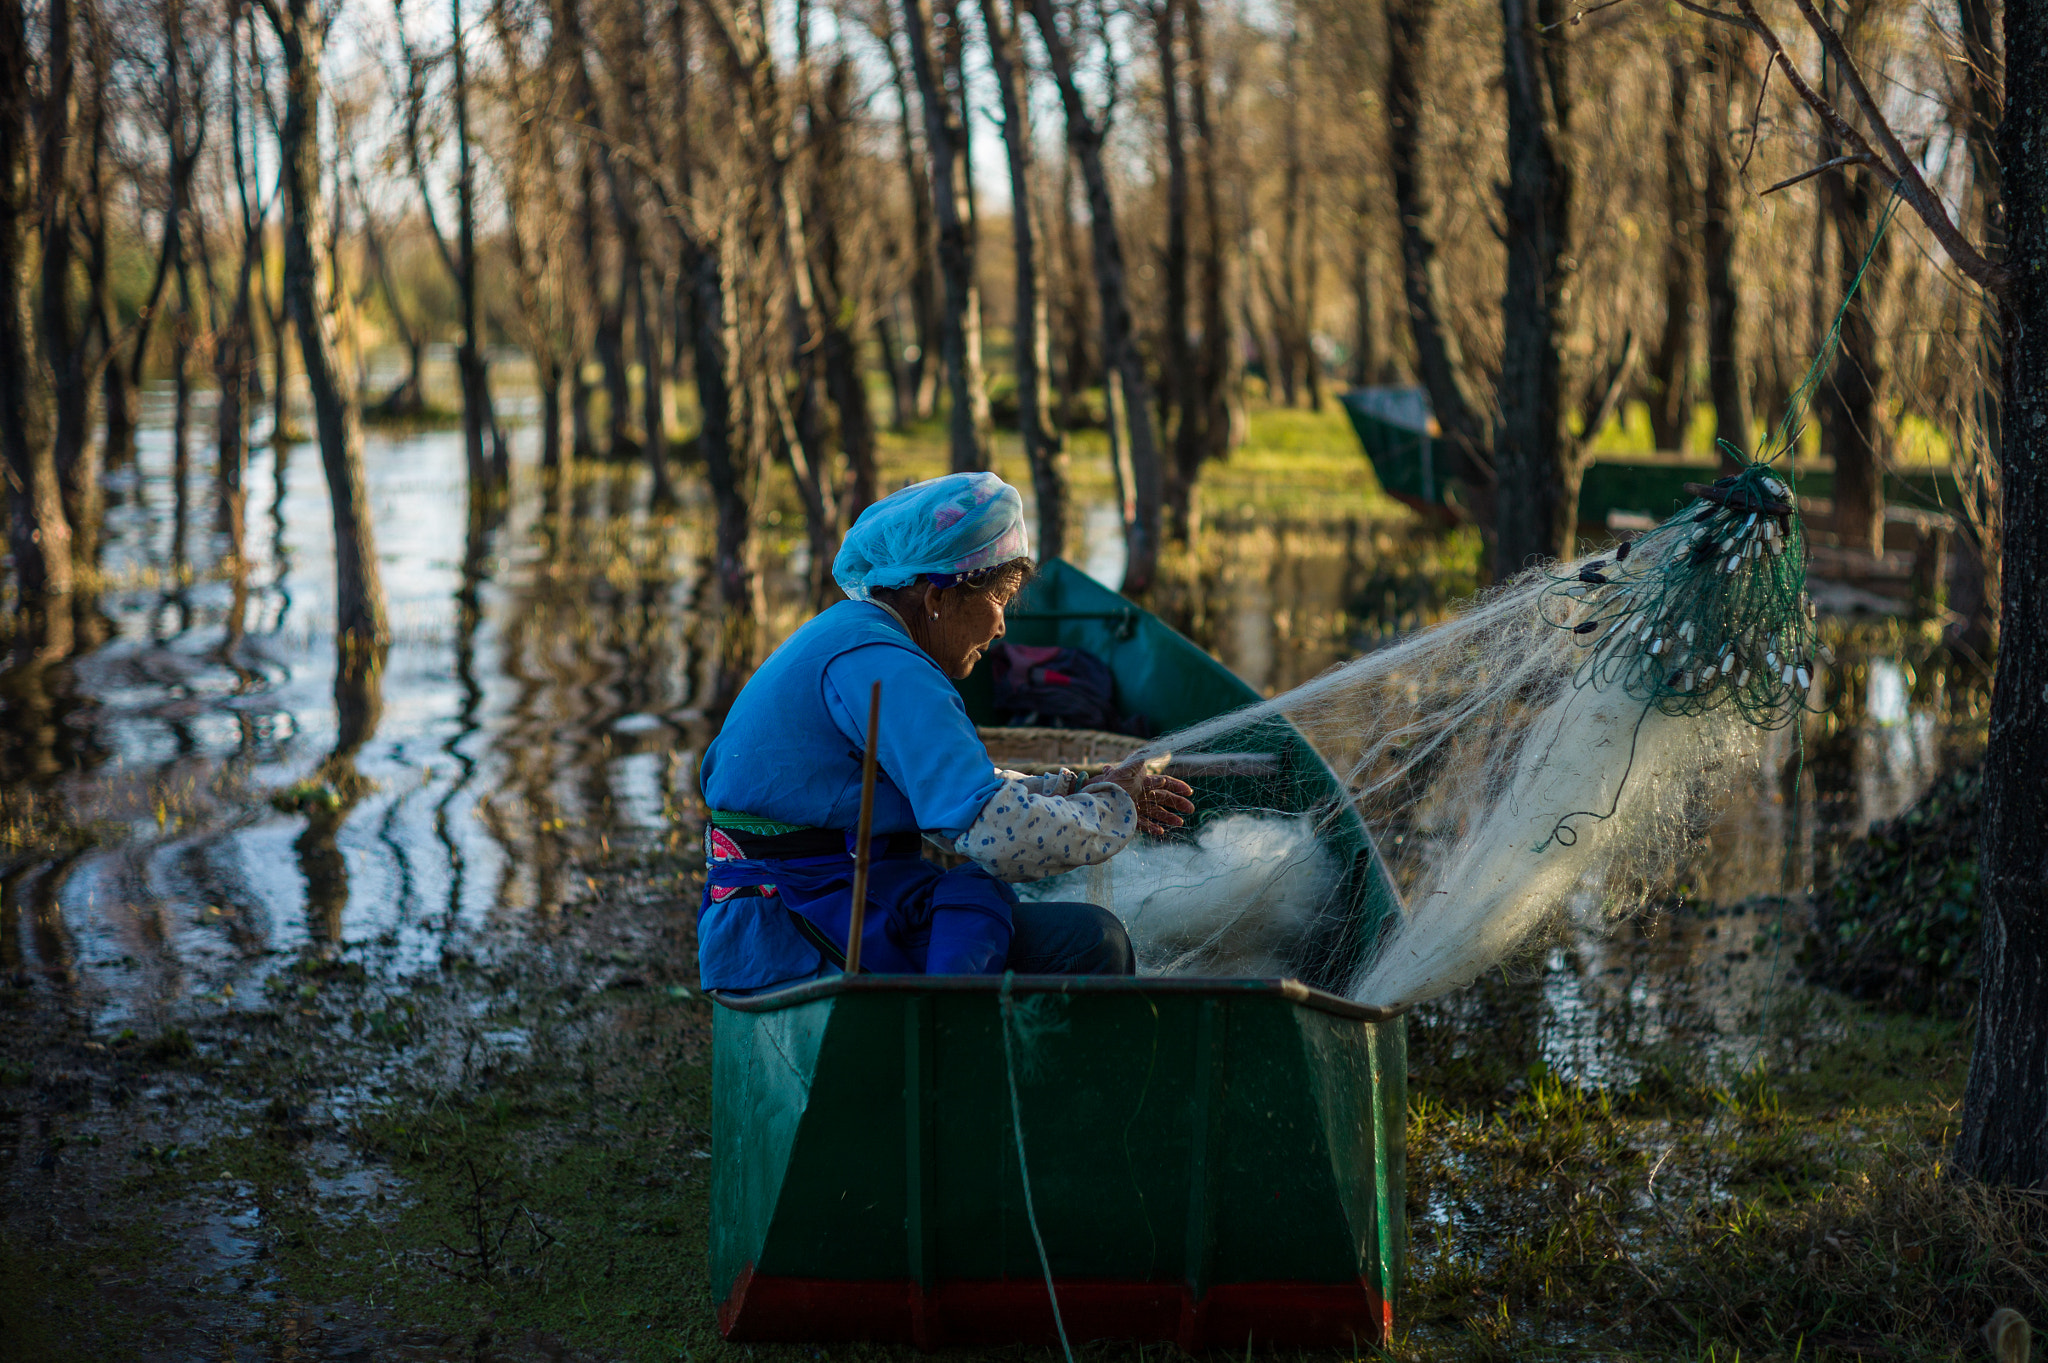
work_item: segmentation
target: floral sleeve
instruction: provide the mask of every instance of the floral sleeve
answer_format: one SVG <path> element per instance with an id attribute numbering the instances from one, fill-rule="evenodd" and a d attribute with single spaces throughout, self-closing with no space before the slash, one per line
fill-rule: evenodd
<path id="1" fill-rule="evenodd" d="M 954 843 L 954 851 L 975 861 L 999 879 L 1009 882 L 1035 881 L 1083 866 L 1102 864 L 1122 850 L 1137 832 L 1136 807 L 1127 791 L 1111 783 L 1097 782 L 1069 795 L 1077 778 L 1068 771 L 1028 778 L 1004 772 L 1004 784 L 985 805 L 975 823 Z"/>

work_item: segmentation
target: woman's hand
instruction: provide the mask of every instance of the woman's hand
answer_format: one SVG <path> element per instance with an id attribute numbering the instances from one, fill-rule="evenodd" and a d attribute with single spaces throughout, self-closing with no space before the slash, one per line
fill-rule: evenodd
<path id="1" fill-rule="evenodd" d="M 1133 759 L 1105 771 L 1095 780 L 1120 785 L 1131 797 L 1136 807 L 1139 831 L 1156 837 L 1184 824 L 1183 816 L 1194 813 L 1191 788 L 1187 783 L 1165 775 L 1146 773 L 1141 761 Z"/>

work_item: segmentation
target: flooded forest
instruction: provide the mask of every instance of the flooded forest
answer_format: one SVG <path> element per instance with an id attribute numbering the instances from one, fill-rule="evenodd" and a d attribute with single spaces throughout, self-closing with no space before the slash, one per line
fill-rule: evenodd
<path id="1" fill-rule="evenodd" d="M 1653 896 L 1553 924 L 1510 964 L 1407 1017 L 1406 1268 L 1389 1342 L 1343 1358 L 2027 1359 L 2028 1319 L 2048 1324 L 2048 1031 L 2041 762 L 2048 761 L 2048 565 L 2046 354 L 2048 230 L 2048 75 L 2004 55 L 2048 40 L 2042 0 L 402 0 L 0 0 L 0 441 L 7 543 L 0 616 L 0 1360 L 628 1360 L 913 1357 L 895 1346 L 728 1343 L 708 1281 L 713 1009 L 696 976 L 705 815 L 696 762 L 754 667 L 839 592 L 828 569 L 847 526 L 878 497 L 937 473 L 993 469 L 1023 493 L 1036 558 L 1061 558 L 1154 613 L 1267 697 L 1438 624 L 1520 571 L 1645 531 L 1675 505 L 1630 490 L 1771 455 L 1796 477 L 1824 668 Z M 1058 1358 L 1021 1344 L 959 1356 Z"/>

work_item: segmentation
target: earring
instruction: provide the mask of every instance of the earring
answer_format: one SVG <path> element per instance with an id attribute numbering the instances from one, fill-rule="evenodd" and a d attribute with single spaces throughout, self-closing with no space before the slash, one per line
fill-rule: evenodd
<path id="1" fill-rule="evenodd" d="M 930 618 L 931 620 L 935 621 L 939 620 L 940 617 L 938 612 L 932 612 Z"/>

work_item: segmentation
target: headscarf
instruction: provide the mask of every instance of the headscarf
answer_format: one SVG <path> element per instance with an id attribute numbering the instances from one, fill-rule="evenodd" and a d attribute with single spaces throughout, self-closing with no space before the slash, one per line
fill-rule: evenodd
<path id="1" fill-rule="evenodd" d="M 951 578 L 1030 556 L 1020 493 L 990 472 L 949 474 L 907 487 L 867 507 L 847 533 L 832 568 L 835 580 L 852 600 L 867 600 L 872 589 L 905 586 L 924 576 Z"/>

